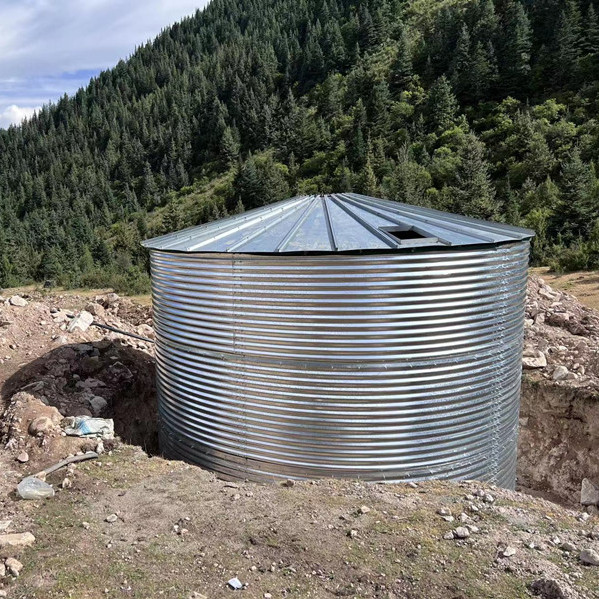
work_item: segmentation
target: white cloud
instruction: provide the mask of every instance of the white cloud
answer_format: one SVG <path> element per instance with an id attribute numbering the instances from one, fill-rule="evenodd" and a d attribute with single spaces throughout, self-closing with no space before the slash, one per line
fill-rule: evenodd
<path id="1" fill-rule="evenodd" d="M 0 127 L 6 128 L 13 124 L 20 124 L 23 120 L 31 117 L 40 107 L 21 107 L 15 104 L 12 104 L 3 109 L 0 113 Z"/>
<path id="2" fill-rule="evenodd" d="M 0 116 L 0 126 L 6 126 L 6 118 L 12 112 L 18 120 L 23 110 L 31 111 L 50 100 L 56 100 L 65 92 L 72 93 L 101 70 L 112 67 L 119 59 L 128 57 L 138 46 L 153 38 L 169 25 L 205 6 L 210 0 L 97 0 L 0 0 Z"/>

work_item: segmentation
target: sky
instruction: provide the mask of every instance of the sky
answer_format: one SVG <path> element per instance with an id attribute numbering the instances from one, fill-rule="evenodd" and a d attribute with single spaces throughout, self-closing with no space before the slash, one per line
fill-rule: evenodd
<path id="1" fill-rule="evenodd" d="M 153 38 L 164 28 L 208 4 L 208 0 L 0 0 L 0 127 L 18 124 L 42 105 L 58 99 L 65 93 L 73 93 L 101 71 L 115 65 L 119 59 L 128 57 L 136 47 Z"/>

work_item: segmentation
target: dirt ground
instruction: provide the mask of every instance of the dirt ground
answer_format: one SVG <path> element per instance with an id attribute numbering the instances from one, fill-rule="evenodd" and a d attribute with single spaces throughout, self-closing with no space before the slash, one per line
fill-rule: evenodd
<path id="1" fill-rule="evenodd" d="M 148 333 L 149 308 L 103 294 L 38 294 L 30 289 L 27 306 L 0 305 L 0 393 L 7 411 L 0 425 L 0 521 L 11 521 L 6 532 L 32 532 L 37 539 L 31 547 L 11 553 L 24 564 L 19 577 L 0 577 L 0 588 L 10 599 L 57 598 L 91 599 L 109 597 L 218 599 L 238 596 L 258 599 L 350 597 L 360 599 L 506 599 L 530 597 L 534 587 L 546 599 L 599 599 L 599 566 L 585 566 L 579 556 L 583 549 L 599 550 L 599 517 L 537 498 L 476 483 L 441 483 L 378 485 L 339 481 L 269 485 L 224 482 L 200 468 L 163 459 L 157 454 L 155 422 L 152 345 L 92 327 L 85 331 L 66 332 L 62 314 L 88 308 L 99 312 L 98 320 L 139 333 Z M 14 492 L 20 479 L 69 455 L 97 447 L 62 435 L 58 428 L 40 437 L 28 435 L 29 423 L 41 414 L 60 413 L 59 418 L 91 409 L 92 399 L 101 396 L 107 402 L 100 415 L 114 418 L 117 433 L 129 443 L 106 442 L 100 458 L 49 474 L 47 480 L 56 490 L 55 497 L 38 501 L 19 500 Z M 459 527 L 468 527 L 468 538 L 443 538 Z M 235 592 L 226 583 L 236 576 L 245 587 Z M 26 464 L 15 459 L 25 450 L 29 455 Z"/>
<path id="2" fill-rule="evenodd" d="M 582 303 L 591 308 L 599 310 L 599 272 L 595 271 L 588 271 L 560 274 L 550 271 L 550 269 L 545 267 L 531 269 L 531 273 L 541 277 L 551 286 L 555 288 L 569 293 L 577 297 Z"/>

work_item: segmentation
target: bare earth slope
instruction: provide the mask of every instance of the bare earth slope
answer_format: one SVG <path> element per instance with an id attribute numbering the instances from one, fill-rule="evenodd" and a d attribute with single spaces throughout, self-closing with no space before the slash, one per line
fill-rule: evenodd
<path id="1" fill-rule="evenodd" d="M 548 599 L 599 598 L 599 567 L 583 563 L 599 551 L 599 519 L 596 514 L 568 508 L 537 498 L 476 483 L 431 482 L 414 485 L 372 485 L 340 481 L 270 485 L 218 481 L 210 472 L 157 457 L 152 345 L 93 328 L 67 333 L 68 309 L 76 314 L 90 302 L 89 296 L 32 296 L 24 307 L 0 304 L 0 375 L 6 412 L 0 422 L 0 559 L 14 557 L 24 564 L 19 576 L 0 576 L 0 592 L 11 598 L 189 597 L 322 598 L 330 597 L 440 599 L 544 597 Z M 567 296 L 556 295 L 536 279 L 531 282 L 526 341 L 527 355 L 540 348 L 548 365 L 526 370 L 525 388 L 549 389 L 559 397 L 596 390 L 594 358 L 598 317 Z M 43 501 L 19 501 L 14 490 L 21 478 L 78 451 L 97 449 L 97 441 L 63 437 L 57 424 L 38 436 L 29 434 L 30 423 L 42 414 L 57 418 L 83 414 L 113 417 L 118 435 L 130 443 L 104 441 L 100 458 L 48 475 L 57 495 Z M 105 294 L 88 307 L 98 321 L 151 338 L 149 309 Z M 529 487 L 552 486 L 549 472 L 531 473 L 539 456 L 562 446 L 557 443 L 537 453 L 533 445 L 525 452 Z M 29 548 L 2 548 L 2 534 L 30 531 L 37 538 Z M 523 440 L 534 445 L 549 420 L 525 416 Z M 583 463 L 565 454 L 548 469 L 564 466 Z M 557 418 L 544 395 L 537 396 L 541 411 Z M 565 366 L 569 373 L 557 382 L 553 378 L 557 366 Z M 235 592 L 226 583 L 236 576 L 245 587 Z M 578 492 L 579 477 L 567 480 L 569 494 Z M 535 412 L 529 398 L 524 401 L 529 412 Z M 26 451 L 28 462 L 17 461 Z"/>

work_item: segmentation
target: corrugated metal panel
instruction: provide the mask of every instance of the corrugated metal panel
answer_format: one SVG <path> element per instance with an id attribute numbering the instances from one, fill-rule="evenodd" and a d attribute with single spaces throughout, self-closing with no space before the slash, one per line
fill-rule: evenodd
<path id="1" fill-rule="evenodd" d="M 162 447 L 167 455 L 200 464 L 224 475 L 261 480 L 331 476 L 393 481 L 432 478 L 475 478 L 514 487 L 525 294 L 529 244 L 525 241 L 496 247 L 375 255 L 269 256 L 151 252 Z"/>
<path id="2" fill-rule="evenodd" d="M 152 249 L 186 252 L 246 253 L 265 254 L 344 252 L 371 251 L 402 252 L 417 247 L 461 246 L 502 243 L 530 239 L 533 235 L 532 231 L 506 225 L 481 221 L 438 211 L 354 194 L 335 194 L 323 196 L 303 196 L 283 201 L 215 222 L 173 233 L 144 242 L 145 246 Z M 419 237 L 410 239 L 398 239 L 391 230 L 411 231 Z"/>

